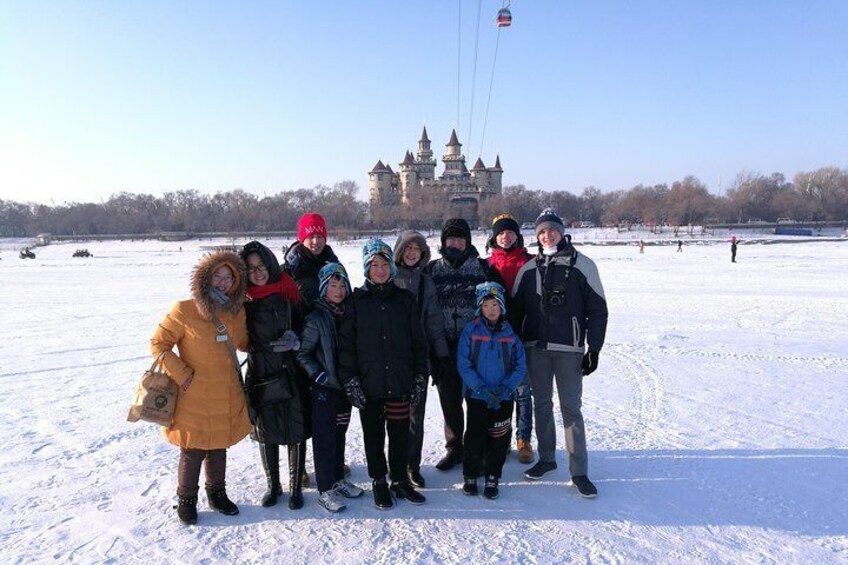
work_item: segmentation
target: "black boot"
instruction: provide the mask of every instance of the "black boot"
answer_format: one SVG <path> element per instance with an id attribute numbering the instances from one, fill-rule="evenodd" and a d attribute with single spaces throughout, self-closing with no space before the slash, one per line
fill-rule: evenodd
<path id="1" fill-rule="evenodd" d="M 197 497 L 184 497 L 180 496 L 179 499 L 178 506 L 176 506 L 178 516 L 181 522 L 186 525 L 194 525 L 197 521 Z"/>
<path id="2" fill-rule="evenodd" d="M 303 507 L 303 497 L 302 493 L 303 483 L 303 477 L 305 464 L 306 446 L 306 442 L 302 442 L 296 445 L 288 445 L 289 474 L 290 496 L 288 504 L 289 508 L 293 510 L 299 509 Z"/>
<path id="3" fill-rule="evenodd" d="M 212 509 L 225 515 L 231 516 L 239 514 L 239 509 L 228 497 L 224 487 L 206 487 L 206 491 L 209 504 Z"/>
<path id="4" fill-rule="evenodd" d="M 277 504 L 278 498 L 282 493 L 279 471 L 279 445 L 268 443 L 260 444 L 260 452 L 263 466 L 268 486 L 268 490 L 264 493 L 261 503 L 263 507 L 271 507 Z"/>

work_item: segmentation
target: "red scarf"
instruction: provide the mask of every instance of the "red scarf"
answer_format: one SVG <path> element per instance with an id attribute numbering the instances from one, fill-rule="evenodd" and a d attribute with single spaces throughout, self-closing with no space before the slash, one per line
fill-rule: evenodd
<path id="1" fill-rule="evenodd" d="M 296 303 L 301 302 L 301 297 L 296 285 L 289 275 L 282 273 L 278 282 L 259 286 L 248 286 L 247 291 L 247 296 L 252 299 L 259 300 L 274 295 L 280 295 L 284 301 Z"/>

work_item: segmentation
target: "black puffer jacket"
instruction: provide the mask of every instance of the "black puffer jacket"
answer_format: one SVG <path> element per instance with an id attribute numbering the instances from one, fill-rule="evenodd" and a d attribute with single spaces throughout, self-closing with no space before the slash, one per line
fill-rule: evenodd
<path id="1" fill-rule="evenodd" d="M 345 312 L 340 329 L 339 374 L 343 384 L 358 376 L 366 398 L 404 398 L 412 393 L 416 375 L 427 375 L 427 345 L 418 315 L 416 301 L 408 291 L 399 288 L 392 282 L 377 286 L 367 280 L 364 286 L 356 289 L 352 295 L 345 303 Z"/>
<path id="2" fill-rule="evenodd" d="M 320 255 L 316 256 L 299 242 L 294 242 L 288 249 L 285 255 L 285 262 L 284 269 L 293 279 L 297 285 L 305 305 L 309 307 L 319 298 L 318 287 L 318 273 L 323 266 L 330 262 L 340 262 L 329 245 L 325 245 Z"/>
<path id="3" fill-rule="evenodd" d="M 324 386 L 336 389 L 342 388 L 338 375 L 337 361 L 338 351 L 338 339 L 337 324 L 340 320 L 331 310 L 329 305 L 323 300 L 315 301 L 315 307 L 311 313 L 307 315 L 301 339 L 301 347 L 295 356 L 311 382 L 322 372 L 326 373 L 328 380 Z"/>
<path id="4" fill-rule="evenodd" d="M 271 342 L 280 339 L 286 330 L 299 331 L 302 325 L 302 316 L 300 308 L 296 303 L 284 300 L 281 295 L 276 294 L 260 299 L 250 299 L 245 304 L 249 344 L 245 383 L 249 401 L 256 397 L 251 393 L 269 381 L 283 380 L 293 399 L 282 403 L 266 406 L 251 405 L 255 429 L 252 437 L 258 441 L 290 445 L 309 438 L 309 398 L 305 378 L 296 361 L 293 352 L 274 352 Z M 258 253 L 268 270 L 269 284 L 280 280 L 282 271 L 274 254 L 262 244 L 254 241 L 246 245 L 240 255 L 244 258 L 253 253 Z"/>

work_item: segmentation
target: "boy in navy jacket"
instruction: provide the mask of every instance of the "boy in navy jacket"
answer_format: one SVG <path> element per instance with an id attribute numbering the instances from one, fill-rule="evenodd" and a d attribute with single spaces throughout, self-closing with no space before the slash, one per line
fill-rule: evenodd
<path id="1" fill-rule="evenodd" d="M 466 324 L 459 340 L 457 360 L 457 367 L 463 382 L 463 393 L 467 403 L 468 419 L 464 439 L 465 450 L 463 464 L 464 485 L 463 494 L 478 495 L 477 478 L 481 470 L 485 473 L 484 497 L 491 499 L 498 498 L 498 486 L 511 434 L 511 421 L 515 391 L 526 375 L 525 353 L 522 344 L 505 318 L 505 289 L 497 283 L 487 281 L 476 286 L 477 316 Z"/>

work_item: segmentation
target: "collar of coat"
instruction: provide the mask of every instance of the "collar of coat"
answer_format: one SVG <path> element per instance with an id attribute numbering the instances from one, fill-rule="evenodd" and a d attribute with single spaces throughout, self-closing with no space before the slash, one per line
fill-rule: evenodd
<path id="1" fill-rule="evenodd" d="M 204 256 L 194 268 L 191 278 L 191 293 L 198 311 L 205 320 L 211 320 L 213 314 L 217 315 L 221 313 L 236 314 L 242 307 L 246 297 L 247 278 L 245 264 L 236 253 L 229 251 L 219 251 Z M 213 273 L 219 268 L 224 265 L 228 266 L 233 275 L 234 281 L 228 293 L 229 299 L 227 303 L 223 305 L 219 304 L 212 299 L 210 294 Z"/>

